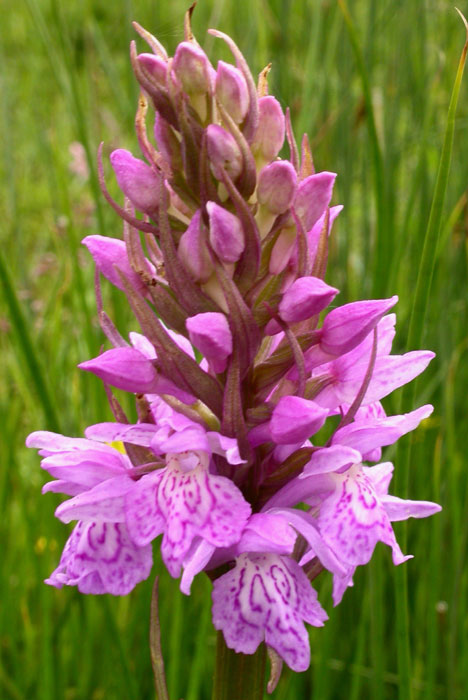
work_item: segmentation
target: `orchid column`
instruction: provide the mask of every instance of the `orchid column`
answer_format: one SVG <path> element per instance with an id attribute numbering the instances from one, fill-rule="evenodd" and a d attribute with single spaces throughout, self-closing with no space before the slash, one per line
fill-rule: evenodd
<path id="1" fill-rule="evenodd" d="M 213 582 L 213 625 L 219 632 L 215 698 L 262 698 L 266 646 L 273 664 L 269 691 L 273 691 L 284 660 L 293 671 L 306 671 L 311 660 L 306 624 L 321 627 L 328 618 L 310 581 L 327 569 L 333 576 L 333 603 L 339 604 L 358 566 L 368 563 L 379 540 L 390 546 L 395 565 L 407 560 L 398 545 L 390 522 L 435 514 L 441 507 L 424 501 L 403 501 L 388 493 L 394 465 L 381 461 L 381 449 L 414 428 L 433 411 L 425 405 L 405 415 L 387 416 L 380 400 L 422 372 L 434 355 L 426 350 L 391 356 L 397 297 L 335 305 L 339 290 L 325 282 L 330 231 L 342 207 L 330 206 L 336 174 L 315 171 L 306 135 L 298 151 L 288 114 L 268 91 L 267 68 L 260 74 L 257 86 L 240 51 L 227 35 L 209 30 L 229 46 L 236 65 L 220 62 L 215 70 L 193 36 L 187 15 L 184 39 L 171 59 L 155 37 L 136 25 L 152 52 L 139 54 L 132 43 L 131 60 L 141 91 L 135 129 L 144 161 L 121 149 L 109 158 L 125 200 L 122 207 L 110 198 L 100 169 L 103 193 L 124 221 L 123 240 L 90 235 L 83 240 L 97 264 L 96 291 L 100 322 L 111 348 L 79 366 L 103 379 L 115 420 L 88 427 L 85 440 L 36 431 L 26 443 L 41 450 L 42 465 L 55 479 L 43 488 L 71 496 L 55 513 L 64 522 L 77 521 L 58 566 L 46 582 L 55 586 L 76 585 L 82 593 L 124 595 L 151 573 L 153 541 L 162 535 L 161 554 L 167 569 L 187 595 L 194 577 L 204 570 Z M 123 291 L 141 331 L 124 338 L 101 306 L 100 274 Z M 112 393 L 111 386 L 134 394 L 139 420 L 133 425 Z M 154 110 L 154 135 L 147 133 L 149 104 Z M 286 139 L 289 158 L 278 158 Z"/>

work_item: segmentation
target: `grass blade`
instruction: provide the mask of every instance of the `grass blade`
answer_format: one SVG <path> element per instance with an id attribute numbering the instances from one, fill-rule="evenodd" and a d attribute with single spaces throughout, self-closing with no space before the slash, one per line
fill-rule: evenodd
<path id="1" fill-rule="evenodd" d="M 460 89 L 468 49 L 468 27 L 463 17 L 467 31 L 466 39 L 459 62 L 451 95 L 443 144 L 433 198 L 419 266 L 416 286 L 410 319 L 407 343 L 408 350 L 419 347 L 423 338 L 425 321 L 428 308 L 432 281 L 438 250 L 438 243 L 442 226 L 443 211 L 452 154 L 456 111 Z M 400 678 L 400 700 L 410 700 L 412 696 L 407 589 L 407 567 L 402 566 L 395 569 L 396 629 L 398 644 L 398 663 Z M 400 443 L 397 451 L 399 468 L 395 472 L 395 488 L 400 498 L 406 498 L 408 493 L 409 469 L 411 454 L 411 439 Z M 404 387 L 401 394 L 401 412 L 407 412 L 413 405 L 416 393 L 414 381 Z M 406 522 L 399 526 L 399 538 L 402 549 L 406 550 L 407 534 Z"/>
<path id="2" fill-rule="evenodd" d="M 48 429 L 59 431 L 59 422 L 53 402 L 49 392 L 48 387 L 41 364 L 37 355 L 29 333 L 28 324 L 15 291 L 7 265 L 0 252 L 0 281 L 3 288 L 3 293 L 9 313 L 12 326 L 15 330 L 19 346 L 30 374 L 32 384 L 36 390 L 38 399 L 42 406 Z"/>

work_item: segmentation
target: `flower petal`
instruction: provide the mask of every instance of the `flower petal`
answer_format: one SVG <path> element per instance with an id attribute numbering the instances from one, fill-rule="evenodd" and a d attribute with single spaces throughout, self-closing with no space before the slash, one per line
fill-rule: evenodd
<path id="1" fill-rule="evenodd" d="M 171 575 L 177 577 L 180 573 L 180 569 L 184 558 L 187 554 L 195 537 L 200 537 L 217 547 L 227 547 L 237 542 L 240 538 L 246 522 L 251 512 L 251 508 L 233 482 L 224 477 L 211 474 L 201 465 L 188 472 L 183 472 L 175 458 L 170 461 L 159 488 L 158 499 L 161 512 L 166 519 L 166 523 L 161 550 L 164 561 Z"/>
<path id="2" fill-rule="evenodd" d="M 136 482 L 134 488 L 128 491 L 125 497 L 125 518 L 129 534 L 133 542 L 140 547 L 148 544 L 163 532 L 166 520 L 160 509 L 158 501 L 158 489 L 166 470 L 161 469 L 146 475 Z"/>
<path id="3" fill-rule="evenodd" d="M 401 499 L 390 495 L 385 495 L 381 500 L 390 521 L 397 521 L 406 520 L 411 517 L 418 518 L 422 518 L 427 517 L 443 510 L 440 505 L 429 501 L 417 501 Z"/>
<path id="4" fill-rule="evenodd" d="M 149 542 L 164 531 L 161 550 L 164 561 L 171 575 L 177 577 L 195 539 L 201 538 L 216 547 L 228 547 L 239 540 L 250 513 L 251 509 L 234 483 L 225 477 L 210 474 L 196 453 L 189 453 L 196 465 L 189 470 L 185 470 L 183 456 L 173 454 L 169 460 L 167 468 L 142 477 L 126 497 L 126 520 L 131 538 L 140 546 Z"/>
<path id="5" fill-rule="evenodd" d="M 118 476 L 101 482 L 95 487 L 81 493 L 58 506 L 55 512 L 55 516 L 67 524 L 73 520 L 112 522 L 116 523 L 125 521 L 124 507 L 124 495 L 135 487 L 135 482 L 128 476 Z"/>
<path id="6" fill-rule="evenodd" d="M 66 544 L 58 567 L 45 582 L 58 588 L 64 585 L 77 585 L 80 593 L 126 595 L 140 582 L 149 576 L 152 565 L 152 551 L 151 546 L 141 548 L 137 547 L 130 541 L 125 525 L 121 524 L 95 522 L 87 523 L 79 522 L 72 532 Z"/>
<path id="7" fill-rule="evenodd" d="M 334 444 L 346 445 L 360 451 L 364 455 L 377 448 L 392 444 L 405 434 L 415 429 L 421 421 L 429 416 L 433 410 L 432 405 L 425 405 L 407 414 L 386 417 L 382 419 L 372 420 L 358 420 L 337 431 L 332 439 Z"/>
<path id="8" fill-rule="evenodd" d="M 355 566 L 368 563 L 379 540 L 392 547 L 394 564 L 399 564 L 409 558 L 403 555 L 397 543 L 390 521 L 370 479 L 363 471 L 359 465 L 351 467 L 345 474 L 334 474 L 335 492 L 323 501 L 317 521 L 324 540 L 333 550 L 341 561 L 350 566 Z"/>
<path id="9" fill-rule="evenodd" d="M 349 465 L 358 463 L 362 460 L 360 452 L 349 447 L 338 444 L 322 448 L 314 452 L 310 460 L 305 466 L 302 473 L 297 478 L 304 479 L 315 474 L 320 474 L 337 471 Z"/>
<path id="10" fill-rule="evenodd" d="M 295 396 L 285 396 L 281 398 L 273 411 L 270 423 L 270 431 L 272 439 L 279 444 L 297 443 L 307 439 L 321 428 L 328 414 L 328 410 L 318 406 L 315 402 Z"/>
<path id="11" fill-rule="evenodd" d="M 253 654 L 263 640 L 279 654 L 294 671 L 305 671 L 310 663 L 309 638 L 303 622 L 321 627 L 328 616 L 317 601 L 317 595 L 301 568 L 290 558 L 273 554 L 258 554 L 243 554 L 237 559 L 235 568 L 214 581 L 212 597 L 213 601 L 213 623 L 216 629 L 222 630 L 228 647 L 245 654 Z"/>

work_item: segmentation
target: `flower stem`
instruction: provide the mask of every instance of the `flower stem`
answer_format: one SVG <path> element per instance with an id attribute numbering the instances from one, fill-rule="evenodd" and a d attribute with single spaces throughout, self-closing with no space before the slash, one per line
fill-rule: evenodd
<path id="1" fill-rule="evenodd" d="M 254 654 L 248 655 L 234 652 L 225 645 L 223 634 L 218 631 L 212 700 L 253 700 L 262 700 L 264 694 L 266 659 L 266 648 L 263 642 Z"/>

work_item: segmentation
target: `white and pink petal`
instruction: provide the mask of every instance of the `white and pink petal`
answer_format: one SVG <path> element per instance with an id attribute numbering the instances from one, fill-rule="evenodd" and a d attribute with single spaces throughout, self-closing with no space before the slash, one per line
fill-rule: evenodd
<path id="1" fill-rule="evenodd" d="M 124 475 L 106 479 L 92 488 L 82 492 L 58 506 L 55 512 L 56 517 L 67 524 L 73 520 L 112 522 L 111 523 L 125 522 L 124 504 L 124 499 L 126 494 L 135 488 L 136 484 L 130 476 Z"/>
<path id="2" fill-rule="evenodd" d="M 232 481 L 224 477 L 210 474 L 202 463 L 190 471 L 184 471 L 175 455 L 169 463 L 160 485 L 158 495 L 159 507 L 166 521 L 161 550 L 164 561 L 172 576 L 178 577 L 184 559 L 189 551 L 195 537 L 200 537 L 216 547 L 228 547 L 238 542 L 251 511 L 251 507 L 245 500 L 242 494 Z"/>
<path id="3" fill-rule="evenodd" d="M 94 594 L 110 593 L 114 595 L 126 595 L 139 583 L 149 576 L 152 566 L 152 553 L 151 546 L 140 548 L 135 546 L 129 537 L 124 524 L 96 522 L 85 523 L 79 522 L 72 532 L 66 544 L 58 567 L 45 582 L 58 588 L 64 585 L 77 585 L 79 592 Z"/>
<path id="4" fill-rule="evenodd" d="M 213 588 L 213 623 L 215 628 L 222 631 L 228 647 L 245 654 L 253 654 L 263 640 L 274 649 L 294 671 L 305 671 L 310 664 L 310 651 L 308 635 L 304 622 L 320 627 L 328 617 L 317 601 L 317 595 L 299 565 L 289 557 L 272 554 L 251 553 L 238 556 L 235 568 L 214 581 Z"/>
<path id="5" fill-rule="evenodd" d="M 136 545 L 141 547 L 147 545 L 164 531 L 166 521 L 160 509 L 158 499 L 158 489 L 165 472 L 161 469 L 141 477 L 135 484 L 134 488 L 125 495 L 125 519 L 130 537 Z"/>
<path id="6" fill-rule="evenodd" d="M 393 560 L 396 565 L 411 557 L 405 557 L 398 545 L 390 521 L 371 481 L 359 465 L 355 465 L 343 474 L 334 474 L 329 476 L 335 481 L 335 491 L 323 501 L 318 518 L 318 524 L 323 538 L 344 565 L 355 566 L 368 563 L 379 540 L 392 547 Z"/>

